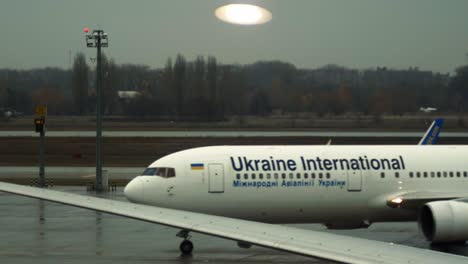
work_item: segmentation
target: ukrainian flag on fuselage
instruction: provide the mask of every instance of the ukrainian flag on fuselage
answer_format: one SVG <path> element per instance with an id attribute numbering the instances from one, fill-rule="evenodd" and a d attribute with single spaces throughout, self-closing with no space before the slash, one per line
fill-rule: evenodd
<path id="1" fill-rule="evenodd" d="M 191 170 L 203 170 L 204 168 L 204 164 L 202 163 L 192 163 L 191 166 Z"/>

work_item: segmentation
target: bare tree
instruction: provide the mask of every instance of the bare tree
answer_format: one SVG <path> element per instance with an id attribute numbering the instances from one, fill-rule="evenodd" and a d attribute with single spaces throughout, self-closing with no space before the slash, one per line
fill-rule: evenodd
<path id="1" fill-rule="evenodd" d="M 197 56 L 197 57 L 194 62 L 194 66 L 193 71 L 194 69 L 194 87 L 192 87 L 196 90 L 194 91 L 195 97 L 205 97 L 206 93 L 205 89 L 205 85 L 206 65 L 205 60 L 203 56 Z"/>
<path id="2" fill-rule="evenodd" d="M 176 91 L 176 99 L 177 103 L 176 114 L 177 118 L 180 119 L 183 109 L 183 104 L 184 96 L 183 98 L 184 86 L 186 72 L 186 68 L 187 64 L 185 57 L 180 54 L 178 54 L 174 65 L 174 83 Z"/>
<path id="3" fill-rule="evenodd" d="M 104 113 L 108 114 L 112 114 L 114 110 L 115 106 L 117 102 L 117 90 L 118 72 L 118 67 L 113 59 L 108 59 L 104 54 L 102 57 L 102 67 L 103 81 L 102 85 L 103 99 L 102 104 L 103 102 L 102 108 Z"/>
<path id="4" fill-rule="evenodd" d="M 453 100 L 452 98 L 453 103 L 456 108 L 455 110 L 459 112 L 463 112 L 465 111 L 465 107 L 464 106 L 466 102 L 468 99 L 468 64 L 467 66 L 463 66 L 456 69 L 456 74 L 453 78 L 450 84 Z"/>
<path id="5" fill-rule="evenodd" d="M 7 90 L 4 85 L 4 83 L 1 79 L 0 81 L 0 107 L 6 105 L 7 103 Z"/>
<path id="6" fill-rule="evenodd" d="M 35 90 L 32 96 L 35 105 L 47 105 L 48 109 L 48 113 L 54 115 L 60 114 L 64 114 L 67 110 L 67 102 L 65 99 L 62 91 L 52 84 L 50 85 L 45 85 Z"/>
<path id="7" fill-rule="evenodd" d="M 88 77 L 89 71 L 89 67 L 86 62 L 86 56 L 80 52 L 75 55 L 72 71 L 72 91 L 73 99 L 75 107 L 75 111 L 80 115 L 85 114 L 87 111 L 86 107 L 87 103 L 86 103 L 88 96 L 88 86 L 89 82 Z"/>
<path id="8" fill-rule="evenodd" d="M 218 67 L 216 58 L 212 56 L 208 57 L 207 70 L 207 78 L 211 105 L 211 109 L 210 113 L 212 119 L 222 119 L 224 115 L 222 111 L 222 104 L 219 99 L 222 97 L 219 94 L 217 89 L 218 71 Z"/>

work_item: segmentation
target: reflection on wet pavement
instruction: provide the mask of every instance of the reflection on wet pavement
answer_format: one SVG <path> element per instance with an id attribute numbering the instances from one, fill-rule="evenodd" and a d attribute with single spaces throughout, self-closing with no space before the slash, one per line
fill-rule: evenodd
<path id="1" fill-rule="evenodd" d="M 0 193 L 0 258 L 3 263 L 137 263 L 200 263 L 204 262 L 221 263 L 329 263 L 324 261 L 292 255 L 258 247 L 247 249 L 238 248 L 235 242 L 198 234 L 193 234 L 195 249 L 193 257 L 189 258 L 180 257 L 178 247 L 181 240 L 175 236 L 179 230 L 158 225 L 59 204 L 41 201 L 29 198 Z M 412 246 L 431 249 L 468 256 L 468 248 L 466 244 L 439 245 L 431 245 L 419 236 L 416 223 L 388 223 L 376 224 L 365 230 L 341 230 L 334 233 L 397 243 Z M 56 187 L 53 189 L 82 194 L 87 194 L 84 187 Z M 108 199 L 125 200 L 121 188 L 115 193 L 104 195 Z M 323 230 L 322 225 L 293 225 L 299 228 L 318 230 Z"/>

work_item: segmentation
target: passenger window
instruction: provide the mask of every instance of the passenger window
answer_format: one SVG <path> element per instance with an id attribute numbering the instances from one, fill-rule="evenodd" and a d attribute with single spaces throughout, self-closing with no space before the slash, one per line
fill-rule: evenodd
<path id="1" fill-rule="evenodd" d="M 437 177 L 440 178 L 441 176 L 441 172 L 437 172 Z"/>
<path id="2" fill-rule="evenodd" d="M 241 177 L 241 176 L 238 172 L 236 175 L 237 180 L 238 179 L 242 178 Z"/>
<path id="3" fill-rule="evenodd" d="M 297 179 L 300 179 L 301 178 L 301 174 L 299 173 L 296 174 Z"/>
<path id="4" fill-rule="evenodd" d="M 271 174 L 270 173 L 266 173 L 268 174 L 266 175 L 267 179 L 271 179 Z"/>
<path id="5" fill-rule="evenodd" d="M 421 173 L 419 172 L 417 172 L 416 175 L 417 178 L 420 178 L 421 177 Z"/>
<path id="6" fill-rule="evenodd" d="M 256 178 L 256 174 L 252 174 L 252 179 L 255 180 Z"/>
<path id="7" fill-rule="evenodd" d="M 275 179 L 278 179 L 278 173 L 275 173 L 274 176 Z"/>
<path id="8" fill-rule="evenodd" d="M 432 178 L 436 177 L 435 176 L 435 172 L 430 172 Z"/>
<path id="9" fill-rule="evenodd" d="M 319 178 L 322 179 L 323 177 L 323 173 L 319 173 Z"/>
<path id="10" fill-rule="evenodd" d="M 326 178 L 329 178 L 327 179 L 331 178 L 331 174 L 330 173 L 326 173 Z"/>
<path id="11" fill-rule="evenodd" d="M 464 171 L 466 172 L 463 172 L 464 177 L 468 177 L 468 172 Z"/>
<path id="12" fill-rule="evenodd" d="M 450 177 L 454 177 L 454 173 L 453 172 L 449 172 Z"/>
<path id="13" fill-rule="evenodd" d="M 294 177 L 293 173 L 289 173 L 289 178 L 291 179 L 295 178 Z"/>
<path id="14" fill-rule="evenodd" d="M 385 173 L 383 172 L 381 172 L 381 178 L 385 178 Z"/>
<path id="15" fill-rule="evenodd" d="M 427 178 L 428 177 L 428 173 L 426 172 L 423 173 L 424 178 Z"/>
<path id="16" fill-rule="evenodd" d="M 443 172 L 443 177 L 447 178 L 445 177 L 447 177 L 447 172 Z"/>
<path id="17" fill-rule="evenodd" d="M 460 172 L 456 172 L 456 176 L 459 177 L 461 177 L 461 173 Z"/>
<path id="18" fill-rule="evenodd" d="M 409 174 L 410 178 L 413 178 L 414 176 L 413 172 L 410 172 Z"/>
<path id="19" fill-rule="evenodd" d="M 312 179 L 315 179 L 316 177 L 315 173 L 312 173 L 311 176 Z"/>
<path id="20" fill-rule="evenodd" d="M 398 178 L 399 178 L 399 172 L 395 172 L 395 177 Z"/>
<path id="21" fill-rule="evenodd" d="M 286 174 L 284 173 L 282 173 L 282 179 L 286 179 Z"/>
<path id="22" fill-rule="evenodd" d="M 263 179 L 263 174 L 259 174 L 259 179 L 263 180 L 261 179 Z"/>
<path id="23" fill-rule="evenodd" d="M 244 175 L 244 179 L 247 180 L 248 178 L 248 174 L 246 172 Z"/>
<path id="24" fill-rule="evenodd" d="M 304 178 L 307 179 L 308 179 L 308 173 L 304 173 Z"/>

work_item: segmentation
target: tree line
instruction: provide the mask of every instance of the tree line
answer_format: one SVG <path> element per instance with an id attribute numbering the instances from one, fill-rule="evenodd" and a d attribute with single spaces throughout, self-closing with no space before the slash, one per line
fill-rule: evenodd
<path id="1" fill-rule="evenodd" d="M 262 61 L 247 65 L 229 65 L 219 63 L 214 56 L 198 56 L 191 62 L 179 53 L 174 59 L 169 58 L 162 69 L 154 69 L 146 65 L 126 64 L 119 64 L 105 56 L 102 61 L 103 85 L 103 110 L 105 115 L 121 115 L 172 120 L 201 120 L 208 121 L 221 120 L 230 115 L 268 115 L 272 113 L 294 113 L 311 112 L 319 115 L 330 114 L 340 114 L 352 112 L 371 115 L 390 114 L 401 114 L 417 112 L 420 107 L 431 106 L 448 113 L 462 113 L 466 111 L 465 103 L 468 98 L 468 65 L 460 67 L 451 75 L 411 68 L 407 69 L 392 69 L 381 67 L 361 70 L 348 68 L 337 65 L 328 65 L 314 69 L 298 69 L 292 64 L 280 61 Z M 95 110 L 96 94 L 94 65 L 92 68 L 83 53 L 77 53 L 71 69 L 47 68 L 24 70 L 0 69 L 0 107 L 10 107 L 27 114 L 32 113 L 36 104 L 47 104 L 51 114 L 64 115 L 91 115 Z M 124 96 L 121 91 L 132 91 Z"/>

